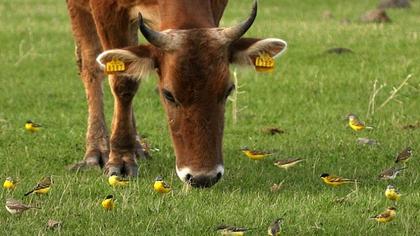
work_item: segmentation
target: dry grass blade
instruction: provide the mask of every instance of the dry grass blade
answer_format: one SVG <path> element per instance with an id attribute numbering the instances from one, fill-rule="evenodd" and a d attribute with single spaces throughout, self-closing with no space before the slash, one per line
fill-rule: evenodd
<path id="1" fill-rule="evenodd" d="M 412 78 L 412 74 L 409 74 L 401 84 L 396 88 L 394 88 L 390 96 L 379 106 L 377 110 L 379 110 L 384 107 L 387 103 L 394 99 L 399 91 L 405 86 L 410 78 Z"/>
<path id="2" fill-rule="evenodd" d="M 233 92 L 233 93 L 229 99 L 232 103 L 232 121 L 234 125 L 237 123 L 238 119 L 238 113 L 243 110 L 247 108 L 245 107 L 240 109 L 239 107 L 238 109 L 238 95 L 244 93 L 243 91 L 239 91 L 241 90 L 239 89 L 243 87 L 243 85 L 240 86 L 237 74 L 237 69 L 235 68 L 233 72 L 234 82 L 235 89 Z"/>
<path id="3" fill-rule="evenodd" d="M 367 114 L 366 117 L 370 117 L 369 116 L 374 114 L 375 110 L 375 101 L 376 97 L 379 92 L 385 85 L 380 85 L 380 86 L 378 89 L 377 86 L 378 80 L 375 80 L 373 85 L 373 89 L 372 94 L 369 101 Z"/>

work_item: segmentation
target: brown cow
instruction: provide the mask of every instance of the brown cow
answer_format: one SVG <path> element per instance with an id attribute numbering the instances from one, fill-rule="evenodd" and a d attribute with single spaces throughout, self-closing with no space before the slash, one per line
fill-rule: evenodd
<path id="1" fill-rule="evenodd" d="M 222 143 L 224 124 L 224 112 L 226 100 L 234 86 L 229 77 L 229 64 L 233 63 L 253 66 L 259 54 L 266 53 L 274 57 L 285 51 L 286 44 L 282 39 L 267 39 L 241 38 L 253 23 L 257 12 L 256 0 L 251 14 L 245 22 L 229 28 L 219 28 L 218 25 L 228 0 L 67 0 L 68 7 L 77 48 L 82 80 L 86 89 L 89 110 L 86 152 L 84 160 L 78 163 L 90 166 L 105 165 L 105 174 L 114 173 L 133 176 L 137 175 L 136 155 L 142 155 L 136 130 L 132 102 L 138 88 L 141 78 L 154 71 L 158 74 L 161 101 L 165 109 L 176 156 L 176 170 L 180 179 L 196 187 L 209 187 L 218 181 L 224 173 L 222 153 Z M 127 70 L 108 76 L 114 99 L 114 113 L 110 141 L 108 146 L 108 134 L 104 120 L 102 84 L 104 64 L 114 59 L 118 59 L 124 62 Z M 137 44 L 137 22 L 143 35 L 150 44 Z M 95 64 L 95 57 L 99 65 Z"/>

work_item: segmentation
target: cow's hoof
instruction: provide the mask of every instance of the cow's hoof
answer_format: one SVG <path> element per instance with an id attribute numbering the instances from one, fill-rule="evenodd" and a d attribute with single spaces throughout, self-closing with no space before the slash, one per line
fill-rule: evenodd
<path id="1" fill-rule="evenodd" d="M 78 171 L 87 169 L 88 166 L 87 165 L 85 160 L 84 160 L 77 162 L 66 166 L 67 169 L 71 171 Z"/>
<path id="2" fill-rule="evenodd" d="M 115 174 L 122 176 L 133 176 L 133 177 L 138 175 L 138 166 L 137 164 L 135 152 L 129 152 L 119 153 L 118 151 L 115 151 L 111 152 L 109 161 L 106 164 L 104 170 L 104 174 L 108 176 Z"/>
<path id="3" fill-rule="evenodd" d="M 124 155 L 122 158 L 123 164 L 124 162 L 123 174 L 130 177 L 134 177 L 138 176 L 138 167 L 136 159 L 136 157 L 133 153 L 132 155 Z"/>
<path id="4" fill-rule="evenodd" d="M 138 175 L 138 165 L 134 163 L 135 164 L 131 163 L 125 163 L 124 166 L 124 173 L 126 176 L 133 177 L 137 177 Z"/>
<path id="5" fill-rule="evenodd" d="M 105 166 L 104 170 L 104 174 L 108 176 L 115 174 L 119 176 L 124 175 L 123 170 L 123 165 L 121 164 L 112 163 L 108 162 Z"/>
<path id="6" fill-rule="evenodd" d="M 138 176 L 138 168 L 137 164 L 127 164 L 125 162 L 123 166 L 118 166 L 110 164 L 111 165 L 106 165 L 104 170 L 104 174 L 108 176 L 115 175 L 115 174 L 119 176 L 125 176 L 134 177 Z"/>
<path id="7" fill-rule="evenodd" d="M 98 166 L 102 168 L 103 168 L 108 161 L 109 159 L 109 151 L 108 149 L 105 149 L 101 150 L 87 151 L 85 155 L 85 160 L 88 165 L 94 166 Z"/>
<path id="8" fill-rule="evenodd" d="M 83 160 L 67 166 L 67 170 L 68 169 L 72 171 L 81 171 L 91 169 L 100 169 L 102 165 L 100 159 L 96 157 L 90 157 Z"/>

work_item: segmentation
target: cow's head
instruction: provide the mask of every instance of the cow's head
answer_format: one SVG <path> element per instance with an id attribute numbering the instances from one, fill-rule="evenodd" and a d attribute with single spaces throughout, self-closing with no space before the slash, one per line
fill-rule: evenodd
<path id="1" fill-rule="evenodd" d="M 159 88 L 161 100 L 166 112 L 176 156 L 176 170 L 180 179 L 196 187 L 210 187 L 223 176 L 224 172 L 222 153 L 222 142 L 224 126 L 224 114 L 227 97 L 234 89 L 234 85 L 229 77 L 229 64 L 234 63 L 243 65 L 254 66 L 255 59 L 262 53 L 267 53 L 273 57 L 280 55 L 286 48 L 286 44 L 283 40 L 271 38 L 265 39 L 241 38 L 250 27 L 255 19 L 257 11 L 256 0 L 251 15 L 241 24 L 228 28 L 173 29 L 157 32 L 147 27 L 140 16 L 139 20 L 140 30 L 150 44 L 105 51 L 98 58 L 98 62 L 102 64 L 115 58 L 125 62 L 127 69 L 123 75 L 139 78 L 151 71 L 156 71 L 159 77 Z"/>

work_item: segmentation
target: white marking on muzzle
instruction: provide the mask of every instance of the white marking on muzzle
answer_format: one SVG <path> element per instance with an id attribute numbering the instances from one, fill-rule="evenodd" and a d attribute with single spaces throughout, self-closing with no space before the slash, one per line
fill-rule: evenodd
<path id="1" fill-rule="evenodd" d="M 178 176 L 183 182 L 188 182 L 186 181 L 186 177 L 189 173 L 192 176 L 207 176 L 216 177 L 218 173 L 221 173 L 222 177 L 224 174 L 224 166 L 222 165 L 218 165 L 216 168 L 210 171 L 192 171 L 190 168 L 186 167 L 185 167 L 178 169 L 178 167 L 176 167 L 176 171 Z"/>

